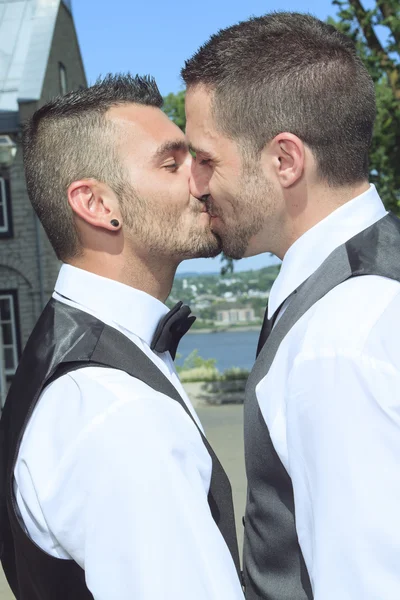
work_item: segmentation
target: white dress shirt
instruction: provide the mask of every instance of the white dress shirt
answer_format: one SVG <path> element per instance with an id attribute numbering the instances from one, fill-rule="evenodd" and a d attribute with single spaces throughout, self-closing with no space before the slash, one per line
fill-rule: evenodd
<path id="1" fill-rule="evenodd" d="M 29 535 L 45 552 L 62 559 L 73 558 L 85 571 L 87 585 L 96 600 L 243 600 L 242 592 L 230 553 L 211 515 L 207 499 L 212 467 L 211 459 L 193 422 L 178 403 L 123 372 L 107 368 L 87 367 L 64 375 L 48 386 L 40 398 L 24 434 L 15 469 L 15 487 L 17 502 Z M 70 266 L 63 265 L 56 283 L 54 297 L 93 315 L 123 333 L 143 351 L 171 381 L 183 398 L 197 422 L 197 416 L 178 379 L 169 353 L 157 354 L 150 350 L 150 343 L 159 320 L 169 310 L 163 303 L 143 292 Z"/>
<path id="2" fill-rule="evenodd" d="M 400 283 L 376 276 L 363 276 L 346 281 L 334 289 L 307 311 L 283 340 L 268 374 L 259 384 L 256 391 L 259 405 L 270 432 L 274 446 L 293 483 L 297 533 L 314 591 L 314 600 L 399 600 L 400 593 Z M 301 237 L 289 250 L 283 260 L 281 271 L 270 292 L 269 317 L 292 294 L 294 290 L 316 270 L 334 249 L 384 216 L 387 212 L 372 185 L 368 191 L 341 207 Z"/>

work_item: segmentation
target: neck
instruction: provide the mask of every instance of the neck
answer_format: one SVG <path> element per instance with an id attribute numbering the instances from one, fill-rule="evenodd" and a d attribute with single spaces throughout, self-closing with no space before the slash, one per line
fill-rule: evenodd
<path id="1" fill-rule="evenodd" d="M 179 263 L 172 263 L 171 258 L 169 262 L 163 257 L 154 257 L 130 256 L 128 260 L 121 254 L 116 256 L 105 252 L 93 252 L 89 250 L 85 250 L 82 256 L 68 261 L 71 265 L 112 280 L 114 280 L 139 290 L 143 291 L 163 302 L 167 299 L 171 290 L 176 270 Z"/>
<path id="2" fill-rule="evenodd" d="M 279 222 L 275 224 L 275 231 L 279 231 L 280 235 L 273 240 L 274 248 L 272 252 L 282 259 L 293 243 L 309 230 L 327 217 L 340 207 L 368 190 L 370 185 L 367 181 L 353 186 L 337 188 L 330 188 L 320 185 L 313 186 L 311 191 L 306 185 L 300 190 L 288 190 L 284 199 L 284 213 L 276 217 Z"/>

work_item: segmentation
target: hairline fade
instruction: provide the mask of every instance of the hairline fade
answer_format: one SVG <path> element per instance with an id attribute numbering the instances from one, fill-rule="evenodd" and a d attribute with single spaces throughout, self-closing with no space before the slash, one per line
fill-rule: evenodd
<path id="1" fill-rule="evenodd" d="M 123 197 L 126 185 L 125 173 L 118 154 L 115 133 L 117 129 L 111 119 L 107 118 L 107 112 L 113 107 L 132 104 L 162 108 L 163 100 L 154 79 L 149 76 L 134 76 L 127 74 L 109 74 L 88 88 L 77 90 L 55 98 L 37 110 L 23 127 L 23 153 L 28 195 L 35 211 L 43 226 L 59 260 L 71 259 L 81 254 L 81 246 L 72 211 L 67 200 L 67 190 L 70 184 L 81 179 L 92 178 L 107 183 L 120 199 L 122 213 L 124 209 Z"/>

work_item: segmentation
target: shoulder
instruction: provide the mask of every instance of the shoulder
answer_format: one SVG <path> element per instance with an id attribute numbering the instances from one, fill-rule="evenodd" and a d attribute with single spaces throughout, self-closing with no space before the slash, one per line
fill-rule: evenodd
<path id="1" fill-rule="evenodd" d="M 139 416 L 143 419 L 154 417 L 156 407 L 158 413 L 169 412 L 179 405 L 175 400 L 155 390 L 149 385 L 144 382 L 116 369 L 97 367 L 85 367 L 63 375 L 48 386 L 41 395 L 34 411 L 27 429 L 33 428 L 37 421 L 41 420 L 42 425 L 50 424 L 62 430 L 66 430 L 68 434 L 75 433 L 89 425 L 93 426 L 93 422 L 98 423 L 105 418 L 109 418 L 123 411 Z"/>
<path id="2" fill-rule="evenodd" d="M 400 336 L 400 320 L 388 321 L 388 314 L 399 313 L 400 309 L 400 282 L 377 276 L 362 276 L 348 280 L 332 290 L 309 310 L 295 326 L 294 337 L 297 337 L 298 349 L 303 353 L 323 352 L 327 355 L 333 352 L 363 353 L 369 346 L 372 335 L 384 338 Z"/>
<path id="3" fill-rule="evenodd" d="M 400 310 L 400 284 L 395 281 L 375 276 L 365 276 L 352 279 L 335 288 L 306 313 L 293 329 L 293 335 L 286 338 L 286 352 L 289 357 L 285 391 L 287 403 L 292 415 L 307 414 L 319 422 L 335 428 L 342 423 L 341 415 L 346 414 L 350 420 L 363 413 L 366 422 L 368 410 L 377 424 L 380 416 L 392 414 L 394 406 L 398 406 L 398 392 L 400 381 L 400 321 L 397 316 Z M 381 415 L 375 412 L 377 405 L 382 410 Z"/>
<path id="4" fill-rule="evenodd" d="M 95 464 L 112 456 L 129 456 L 131 461 L 138 458 L 150 460 L 158 453 L 171 453 L 176 450 L 196 447 L 202 456 L 204 446 L 197 428 L 183 409 L 175 400 L 155 391 L 147 385 L 123 372 L 112 369 L 96 367 L 87 367 L 64 375 L 48 386 L 40 398 L 23 437 L 18 459 L 19 464 L 27 465 L 32 477 L 40 489 L 46 489 L 51 478 L 57 478 L 57 473 L 82 468 L 88 469 L 91 461 Z"/>

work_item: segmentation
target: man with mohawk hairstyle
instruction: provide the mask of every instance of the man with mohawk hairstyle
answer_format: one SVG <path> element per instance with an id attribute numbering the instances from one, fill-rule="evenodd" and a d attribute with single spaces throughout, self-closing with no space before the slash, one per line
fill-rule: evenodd
<path id="1" fill-rule="evenodd" d="M 46 306 L 28 342 L 10 390 L 1 423 L 2 512 L 1 517 L 2 564 L 17 600 L 239 600 L 244 598 L 238 576 L 239 564 L 230 484 L 175 373 L 173 359 L 180 339 L 194 321 L 189 308 L 178 303 L 169 313 L 165 304 L 177 266 L 186 258 L 219 254 L 220 240 L 210 229 L 210 216 L 189 191 L 191 157 L 182 132 L 161 112 L 162 99 L 153 78 L 116 75 L 55 100 L 39 109 L 25 127 L 23 145 L 28 195 L 62 265 L 52 298 Z"/>

